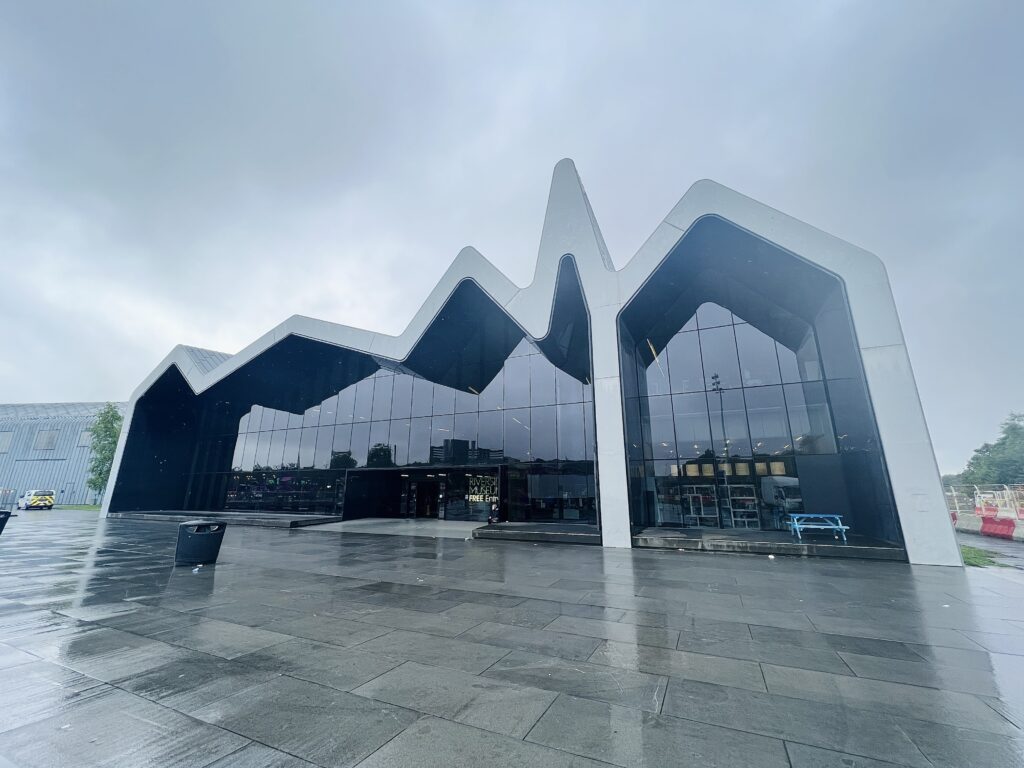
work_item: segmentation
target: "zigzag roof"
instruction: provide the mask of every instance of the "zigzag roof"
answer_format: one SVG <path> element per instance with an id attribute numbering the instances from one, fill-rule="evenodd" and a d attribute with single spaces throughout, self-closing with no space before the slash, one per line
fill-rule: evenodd
<path id="1" fill-rule="evenodd" d="M 889 290 L 884 268 L 875 256 L 712 181 L 697 181 L 625 266 L 616 272 L 573 161 L 564 158 L 554 169 L 533 282 L 524 288 L 518 287 L 472 246 L 462 249 L 400 335 L 392 336 L 299 315 L 290 317 L 234 355 L 180 345 L 175 347 L 133 393 L 133 400 L 142 395 L 168 368 L 177 367 L 193 392 L 200 394 L 290 335 L 365 353 L 385 364 L 406 361 L 454 292 L 465 281 L 472 281 L 535 342 L 543 340 L 551 331 L 556 287 L 562 258 L 570 254 L 573 259 L 589 312 L 617 312 L 640 287 L 698 218 L 715 214 L 798 254 L 814 254 L 814 262 L 841 275 L 855 260 L 859 283 L 876 290 L 881 282 Z M 879 340 L 879 344 L 904 342 L 900 338 Z"/>

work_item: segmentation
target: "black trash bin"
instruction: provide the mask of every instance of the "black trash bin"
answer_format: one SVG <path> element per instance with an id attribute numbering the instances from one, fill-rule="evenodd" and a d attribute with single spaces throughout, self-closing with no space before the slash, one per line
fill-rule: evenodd
<path id="1" fill-rule="evenodd" d="M 0 533 L 1 535 L 6 525 L 12 514 L 11 510 L 0 510 Z"/>
<path id="2" fill-rule="evenodd" d="M 215 520 L 194 520 L 185 522 L 179 525 L 175 559 L 175 565 L 199 565 L 212 564 L 216 562 L 223 538 L 226 526 L 224 522 Z"/>

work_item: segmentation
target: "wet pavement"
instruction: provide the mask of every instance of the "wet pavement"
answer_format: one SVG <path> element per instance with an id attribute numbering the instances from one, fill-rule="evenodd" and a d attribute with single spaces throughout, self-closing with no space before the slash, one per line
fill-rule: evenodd
<path id="1" fill-rule="evenodd" d="M 229 528 L 218 566 L 172 569 L 175 524 L 99 519 L 89 512 L 22 513 L 0 537 L 0 766 L 192 766 L 290 768 L 305 766 L 775 766 L 795 768 L 882 768 L 886 766 L 1014 768 L 1024 765 L 1024 575 L 1017 568 L 947 569 L 892 563 L 635 550 L 292 529 Z"/>

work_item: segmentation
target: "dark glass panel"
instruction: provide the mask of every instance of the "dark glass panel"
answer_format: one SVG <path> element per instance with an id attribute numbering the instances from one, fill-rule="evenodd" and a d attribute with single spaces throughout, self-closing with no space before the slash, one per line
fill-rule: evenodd
<path id="1" fill-rule="evenodd" d="M 671 396 L 662 395 L 654 397 L 647 398 L 645 419 L 644 432 L 650 436 L 645 445 L 648 458 L 657 459 L 673 459 L 676 455 L 676 445 L 673 422 Z"/>
<path id="2" fill-rule="evenodd" d="M 817 355 L 817 347 L 813 333 L 809 332 L 795 352 L 777 343 L 777 351 L 779 358 L 783 383 L 796 383 L 804 381 L 817 381 L 821 379 L 821 365 Z"/>
<path id="3" fill-rule="evenodd" d="M 431 423 L 431 436 L 430 443 L 432 447 L 443 447 L 444 441 L 453 439 L 454 423 L 454 416 L 450 414 L 433 417 Z"/>
<path id="4" fill-rule="evenodd" d="M 556 401 L 555 368 L 543 355 L 531 355 L 530 360 L 530 406 L 547 405 L 553 405 Z"/>
<path id="5" fill-rule="evenodd" d="M 263 415 L 260 428 L 261 431 L 268 431 L 274 429 L 274 425 L 277 413 L 276 409 L 263 408 Z"/>
<path id="6" fill-rule="evenodd" d="M 556 428 L 556 406 L 543 406 L 530 409 L 530 433 L 531 437 L 530 458 L 535 461 L 555 461 L 558 457 L 557 435 Z"/>
<path id="7" fill-rule="evenodd" d="M 505 391 L 503 407 L 508 408 L 526 407 L 530 405 L 530 357 L 514 357 L 506 361 L 504 369 L 505 373 Z"/>
<path id="8" fill-rule="evenodd" d="M 741 385 L 734 332 L 732 326 L 726 326 L 699 331 L 700 343 L 706 390 L 713 389 L 716 374 L 718 375 L 719 386 L 724 389 L 737 387 Z"/>
<path id="9" fill-rule="evenodd" d="M 536 349 L 530 341 L 525 338 L 523 338 L 517 345 L 510 354 L 508 358 L 513 358 L 530 355 L 536 353 Z"/>
<path id="10" fill-rule="evenodd" d="M 684 332 L 699 330 L 698 329 L 697 317 L 695 313 L 694 315 L 690 317 L 688 321 L 684 324 L 680 330 Z"/>
<path id="11" fill-rule="evenodd" d="M 247 437 L 246 433 L 242 432 L 237 435 L 231 465 L 232 471 L 237 471 L 241 470 L 246 438 Z"/>
<path id="12" fill-rule="evenodd" d="M 801 381 L 800 371 L 795 352 L 777 342 L 776 343 L 776 350 L 780 366 L 782 383 L 796 383 Z"/>
<path id="13" fill-rule="evenodd" d="M 730 311 L 714 303 L 706 302 L 698 307 L 696 315 L 698 326 L 702 329 L 710 328 L 718 326 L 724 326 L 732 323 L 732 316 Z"/>
<path id="14" fill-rule="evenodd" d="M 572 403 L 558 406 L 557 416 L 558 438 L 558 459 L 563 460 L 583 460 L 587 458 L 586 443 L 586 437 L 584 425 L 584 408 L 582 403 Z"/>
<path id="15" fill-rule="evenodd" d="M 431 418 L 426 417 L 412 418 L 411 422 L 409 444 L 409 464 L 425 464 L 429 462 L 430 454 Z"/>
<path id="16" fill-rule="evenodd" d="M 454 438 L 458 440 L 474 443 L 477 441 L 477 429 L 478 419 L 476 411 L 471 413 L 457 413 L 455 417 L 454 426 Z"/>
<path id="17" fill-rule="evenodd" d="M 389 467 L 395 465 L 393 450 L 389 442 L 390 421 L 376 421 L 370 423 L 369 446 L 367 458 L 367 467 Z"/>
<path id="18" fill-rule="evenodd" d="M 392 407 L 390 417 L 393 419 L 406 419 L 411 416 L 413 384 L 414 380 L 413 377 L 406 374 L 396 374 L 394 378 L 392 403 Z"/>
<path id="19" fill-rule="evenodd" d="M 792 444 L 783 393 L 781 386 L 770 386 L 744 389 L 752 450 L 754 456 L 779 455 L 791 452 Z"/>
<path id="20" fill-rule="evenodd" d="M 268 464 L 270 447 L 272 435 L 272 431 L 268 431 L 259 433 L 256 453 L 254 459 L 254 468 L 259 467 L 266 468 Z"/>
<path id="21" fill-rule="evenodd" d="M 318 428 L 317 432 L 316 445 L 314 459 L 314 466 L 318 469 L 328 469 L 330 465 L 333 444 L 334 430 L 334 426 L 323 426 Z"/>
<path id="22" fill-rule="evenodd" d="M 781 379 L 775 340 L 747 323 L 735 326 L 736 341 L 739 354 L 741 377 L 743 386 L 761 386 L 781 383 Z"/>
<path id="23" fill-rule="evenodd" d="M 319 405 L 308 408 L 305 412 L 304 411 L 302 425 L 304 427 L 315 427 L 319 425 L 320 411 L 320 406 Z"/>
<path id="24" fill-rule="evenodd" d="M 530 457 L 530 409 L 524 409 L 504 410 L 504 454 L 506 459 L 517 461 L 528 461 Z"/>
<path id="25" fill-rule="evenodd" d="M 642 378 L 646 385 L 644 391 L 648 395 L 661 395 L 670 393 L 670 372 L 669 361 L 666 350 L 662 350 L 646 368 Z M 641 353 L 641 359 L 649 360 L 650 356 Z M 646 351 L 653 354 L 653 346 Z"/>
<path id="26" fill-rule="evenodd" d="M 724 390 L 718 393 L 714 392 L 707 392 L 710 422 L 716 456 L 749 457 L 751 453 L 743 394 L 742 390 Z"/>
<path id="27" fill-rule="evenodd" d="M 478 408 L 479 397 L 473 393 L 460 391 L 456 391 L 455 413 L 467 413 L 476 412 Z"/>
<path id="28" fill-rule="evenodd" d="M 381 421 L 388 420 L 391 415 L 392 395 L 394 384 L 394 376 L 381 376 L 374 379 L 373 403 L 371 417 L 371 421 Z"/>
<path id="29" fill-rule="evenodd" d="M 281 430 L 289 428 L 290 417 L 293 415 L 286 411 L 277 411 L 276 414 L 273 428 L 276 430 Z"/>
<path id="30" fill-rule="evenodd" d="M 502 459 L 503 439 L 503 417 L 501 411 L 488 411 L 479 413 L 478 432 L 478 448 L 481 452 L 488 451 L 488 455 L 481 455 L 481 461 L 496 461 Z"/>
<path id="31" fill-rule="evenodd" d="M 356 466 L 366 466 L 369 438 L 370 426 L 370 422 L 358 422 L 352 425 L 351 454 Z"/>
<path id="32" fill-rule="evenodd" d="M 401 419 L 390 421 L 389 442 L 392 446 L 394 453 L 394 460 L 396 465 L 404 465 L 408 463 L 409 459 L 409 445 L 410 419 Z"/>
<path id="33" fill-rule="evenodd" d="M 585 401 L 584 406 L 585 451 L 585 459 L 591 461 L 595 460 L 597 447 L 596 426 L 594 415 L 594 403 Z"/>
<path id="34" fill-rule="evenodd" d="M 851 379 L 841 379 L 827 381 L 827 387 L 836 434 L 839 452 L 862 451 L 878 451 L 879 444 L 869 398 L 866 388 L 862 382 Z"/>
<path id="35" fill-rule="evenodd" d="M 356 386 L 353 385 L 342 390 L 338 395 L 337 416 L 337 424 L 343 424 L 351 423 L 354 421 L 355 403 L 355 394 Z"/>
<path id="36" fill-rule="evenodd" d="M 677 452 L 680 457 L 697 458 L 705 455 L 713 449 L 711 438 L 708 407 L 705 393 L 675 394 L 672 399 L 677 448 Z"/>
<path id="37" fill-rule="evenodd" d="M 359 382 L 356 387 L 354 413 L 354 422 L 369 422 L 372 414 L 372 404 L 374 383 L 376 379 L 372 376 Z"/>
<path id="38" fill-rule="evenodd" d="M 320 426 L 330 426 L 337 423 L 337 418 L 338 396 L 336 395 L 323 401 L 321 405 L 319 423 Z M 275 429 L 277 424 L 275 421 Z"/>
<path id="39" fill-rule="evenodd" d="M 289 429 L 286 434 L 286 438 L 284 454 L 282 458 L 282 467 L 286 469 L 297 468 L 299 465 L 299 453 L 302 429 Z"/>
<path id="40" fill-rule="evenodd" d="M 479 403 L 479 408 L 480 412 L 497 410 L 503 407 L 504 370 L 502 368 L 480 394 Z"/>
<path id="41" fill-rule="evenodd" d="M 705 386 L 701 358 L 699 338 L 696 332 L 677 333 L 667 345 L 667 354 L 671 376 L 671 391 L 675 393 L 703 391 Z"/>
<path id="42" fill-rule="evenodd" d="M 583 383 L 560 369 L 555 369 L 557 402 L 561 404 L 564 403 L 575 403 L 582 402 L 584 398 L 583 391 Z"/>
<path id="43" fill-rule="evenodd" d="M 446 415 L 454 413 L 455 399 L 456 390 L 442 385 L 435 385 L 434 390 L 432 412 L 433 416 Z"/>
<path id="44" fill-rule="evenodd" d="M 682 507 L 678 474 L 678 466 L 672 461 L 649 461 L 647 465 L 646 473 L 649 485 L 653 479 L 653 499 L 654 525 L 659 526 L 682 526 Z"/>
<path id="45" fill-rule="evenodd" d="M 802 384 L 793 384 L 785 385 L 785 394 L 794 446 L 798 454 L 830 454 L 836 452 L 836 445 L 824 385 L 820 382 L 809 382 Z"/>
<path id="46" fill-rule="evenodd" d="M 625 430 L 627 438 L 627 457 L 631 460 L 643 461 L 644 455 L 643 442 L 645 438 L 642 427 L 641 408 L 642 398 L 627 398 L 625 402 Z"/>
<path id="47" fill-rule="evenodd" d="M 336 469 L 342 469 L 351 468 L 353 464 L 351 456 L 351 434 L 352 428 L 350 424 L 344 424 L 335 427 L 332 449 L 331 468 Z"/>
<path id="48" fill-rule="evenodd" d="M 412 402 L 412 417 L 419 417 L 430 416 L 432 411 L 433 393 L 434 385 L 430 382 L 417 376 L 414 380 Z"/>
<path id="49" fill-rule="evenodd" d="M 241 464 L 242 471 L 252 471 L 254 465 L 259 433 L 247 433 L 245 445 L 242 455 Z"/>
<path id="50" fill-rule="evenodd" d="M 268 459 L 268 467 L 272 469 L 278 469 L 282 468 L 287 434 L 287 430 L 273 430 L 270 451 Z"/>
<path id="51" fill-rule="evenodd" d="M 313 468 L 315 461 L 315 450 L 317 434 L 317 428 L 313 427 L 306 427 L 301 430 L 300 444 L 299 449 L 299 466 L 304 469 Z"/>

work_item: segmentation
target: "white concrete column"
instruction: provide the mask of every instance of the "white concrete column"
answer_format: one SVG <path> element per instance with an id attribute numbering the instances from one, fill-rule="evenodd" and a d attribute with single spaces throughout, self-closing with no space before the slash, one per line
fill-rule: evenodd
<path id="1" fill-rule="evenodd" d="M 617 317 L 620 306 L 614 302 L 591 311 L 591 324 L 594 376 L 594 398 L 597 444 L 598 502 L 602 531 L 602 542 L 605 547 L 632 547 L 622 392 L 620 374 Z"/>

